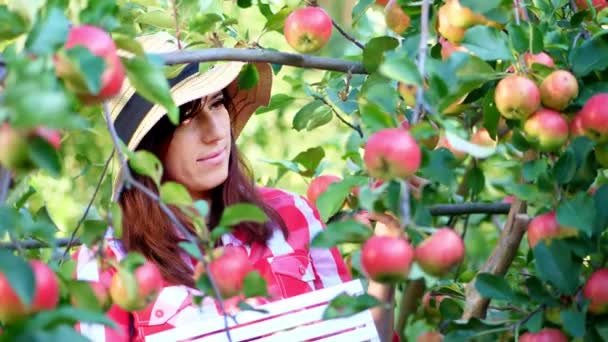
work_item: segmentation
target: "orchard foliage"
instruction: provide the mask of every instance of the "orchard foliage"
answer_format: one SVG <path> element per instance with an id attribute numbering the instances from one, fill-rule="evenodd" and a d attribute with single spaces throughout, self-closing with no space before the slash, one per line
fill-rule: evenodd
<path id="1" fill-rule="evenodd" d="M 153 300 L 160 287 L 156 269 L 135 252 L 120 263 L 100 257 L 100 265 L 120 270 L 108 284 L 73 281 L 74 264 L 57 245 L 72 233 L 90 247 L 100 243 L 110 224 L 116 237 L 121 237 L 121 209 L 111 201 L 111 174 L 118 171 L 108 159 L 115 145 L 105 123 L 103 101 L 116 94 L 125 77 L 148 99 L 164 107 L 174 122 L 178 115 L 165 77 L 178 74 L 184 64 L 164 65 L 169 56 L 146 54 L 134 37 L 162 29 L 178 37 L 182 49 L 220 52 L 217 47 L 303 54 L 292 56 L 277 54 L 273 66 L 276 81 L 269 106 L 260 108 L 240 140 L 243 152 L 253 162 L 261 183 L 308 193 L 328 227 L 312 241 L 313 247 L 339 246 L 354 274 L 395 285 L 395 331 L 409 340 L 494 341 L 556 339 L 584 341 L 608 341 L 608 95 L 608 7 L 606 1 L 527 0 L 359 1 L 239 0 L 36 1 L 0 0 L 0 166 L 0 234 L 7 243 L 0 252 L 0 340 L 83 340 L 73 328 L 77 320 L 112 325 L 104 314 L 111 303 L 135 311 Z M 207 203 L 192 200 L 181 184 L 159 184 L 162 167 L 152 154 L 122 150 L 134 171 L 149 176 L 159 185 L 159 202 L 194 215 L 199 240 L 179 244 L 201 262 L 196 269 L 196 285 L 207 295 L 218 298 L 235 296 L 258 297 L 267 295 L 262 277 L 230 261 L 230 251 L 210 249 L 214 241 L 240 221 L 266 221 L 260 209 L 244 203 L 226 209 L 217 227 L 204 227 Z M 451 216 L 436 216 L 437 204 L 512 203 L 509 217 L 480 212 Z M 380 303 L 367 297 L 341 298 L 337 312 L 354 312 Z M 374 214 L 390 216 L 399 233 L 381 237 L 373 236 Z M 245 67 L 238 80 L 241 87 L 253 86 L 259 77 L 255 68 Z M 321 60 L 317 70 L 298 67 L 316 56 L 338 58 Z M 328 63 L 359 66 L 334 71 Z M 214 62 L 205 60 L 199 65 L 202 72 Z M 27 248 L 40 241 L 45 248 Z"/>

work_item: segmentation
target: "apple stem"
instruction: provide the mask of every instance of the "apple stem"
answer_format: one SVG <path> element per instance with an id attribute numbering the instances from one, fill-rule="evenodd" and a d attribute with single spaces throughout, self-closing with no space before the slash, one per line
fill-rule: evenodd
<path id="1" fill-rule="evenodd" d="M 204 251 L 200 249 L 199 242 L 205 243 L 200 238 L 193 235 L 177 218 L 168 206 L 161 201 L 158 195 L 153 192 L 144 185 L 135 179 L 131 173 L 124 154 L 121 149 L 121 141 L 112 122 L 108 101 L 104 101 L 103 105 L 103 109 L 107 128 L 110 134 L 114 148 L 117 152 L 121 167 L 122 179 L 119 181 L 123 184 L 119 185 L 119 190 L 124 183 L 128 183 L 133 186 L 158 204 L 161 209 L 180 232 L 186 239 L 197 247 L 201 255 L 205 255 Z M 236 323 L 236 319 L 227 313 L 222 297 L 214 277 L 210 273 L 209 279 L 215 296 L 219 303 L 224 319 L 226 334 L 229 342 L 233 342 L 228 327 L 228 315 Z M 202 262 L 205 269 L 209 269 L 209 265 L 203 256 L 200 260 Z"/>
<path id="2" fill-rule="evenodd" d="M 84 212 L 80 218 L 70 237 L 61 259 L 58 261 L 60 266 L 63 262 L 63 261 L 67 259 L 68 253 L 75 241 L 77 232 L 85 220 L 86 218 L 99 191 L 108 169 L 115 152 L 115 149 L 113 149 L 106 161 L 104 167 L 100 176 L 93 194 L 90 199 Z"/>

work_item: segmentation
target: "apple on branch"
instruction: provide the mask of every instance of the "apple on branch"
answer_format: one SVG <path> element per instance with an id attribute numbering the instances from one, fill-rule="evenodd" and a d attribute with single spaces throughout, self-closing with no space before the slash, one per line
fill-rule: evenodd
<path id="1" fill-rule="evenodd" d="M 524 120 L 537 110 L 540 107 L 541 101 L 540 91 L 538 87 L 533 81 L 526 77 L 517 75 L 510 75 L 499 81 L 495 90 L 495 101 L 496 107 L 502 116 L 508 119 L 513 119 Z"/>
<path id="2" fill-rule="evenodd" d="M 604 268 L 596 271 L 588 278 L 583 288 L 583 296 L 591 301 L 588 309 L 590 313 L 598 315 L 608 313 L 608 268 Z"/>
<path id="3" fill-rule="evenodd" d="M 317 51 L 324 47 L 330 39 L 332 31 L 332 20 L 325 10 L 319 7 L 307 7 L 295 10 L 289 14 L 284 23 L 284 35 L 289 45 L 298 52 L 304 53 L 308 53 Z"/>
<path id="4" fill-rule="evenodd" d="M 361 252 L 361 263 L 364 273 L 372 280 L 383 283 L 388 282 L 398 282 L 407 279 L 414 256 L 414 250 L 408 240 L 402 237 L 396 236 L 383 236 L 375 235 L 370 238 L 363 244 Z"/>
<path id="5" fill-rule="evenodd" d="M 413 175 L 418 169 L 421 163 L 421 150 L 416 141 L 409 132 L 400 128 L 387 128 L 378 131 L 370 136 L 365 146 L 364 153 L 364 162 L 371 176 L 383 180 L 388 181 L 395 178 L 406 178 Z"/>
<path id="6" fill-rule="evenodd" d="M 329 185 L 336 182 L 340 182 L 343 178 L 333 175 L 322 175 L 313 179 L 308 187 L 307 192 L 307 197 L 310 202 L 315 205 L 317 200 L 320 195 L 327 191 Z"/>
<path id="7" fill-rule="evenodd" d="M 209 274 L 214 280 L 223 299 L 227 299 L 239 295 L 243 287 L 243 283 L 245 278 L 253 269 L 248 257 L 247 253 L 243 248 L 234 246 L 220 247 L 214 250 L 214 254 L 220 254 L 210 261 L 208 265 L 209 269 Z M 195 280 L 207 273 L 205 271 L 200 260 L 195 269 Z"/>
<path id="8" fill-rule="evenodd" d="M 156 265 L 149 261 L 137 267 L 132 273 L 126 268 L 119 268 L 112 278 L 110 288 L 110 295 L 113 302 L 125 310 L 130 311 L 137 311 L 145 308 L 156 299 L 163 286 L 163 280 L 160 271 Z"/>
<path id="9" fill-rule="evenodd" d="M 573 228 L 560 226 L 557 220 L 556 213 L 554 212 L 548 212 L 537 216 L 529 222 L 527 231 L 528 241 L 530 248 L 534 248 L 541 240 L 547 241 L 556 238 L 565 238 L 578 235 L 578 231 Z"/>
<path id="10" fill-rule="evenodd" d="M 437 230 L 437 231 L 417 246 L 415 250 L 415 257 L 416 261 L 423 271 L 434 276 L 442 276 L 448 273 L 453 267 L 458 265 L 463 261 L 465 254 L 465 248 L 464 243 L 460 235 L 450 228 L 446 227 Z"/>
<path id="11" fill-rule="evenodd" d="M 543 81 L 540 86 L 541 100 L 543 105 L 549 108 L 557 110 L 563 110 L 578 96 L 579 90 L 578 83 L 574 75 L 568 71 L 564 70 L 556 70 L 547 76 Z"/>
<path id="12" fill-rule="evenodd" d="M 567 142 L 569 134 L 569 126 L 567 121 L 562 114 L 550 109 L 541 108 L 526 120 L 524 126 L 524 130 L 527 140 L 537 147 L 541 152 L 549 152 L 558 150 Z"/>
<path id="13" fill-rule="evenodd" d="M 402 34 L 404 32 L 410 27 L 411 21 L 410 17 L 405 13 L 399 4 L 397 0 L 390 0 L 385 8 L 385 17 L 386 25 L 394 32 L 398 34 Z"/>
<path id="14" fill-rule="evenodd" d="M 587 136 L 599 142 L 608 142 L 608 93 L 601 93 L 590 97 L 577 115 L 581 116 L 582 125 L 585 130 Z"/>

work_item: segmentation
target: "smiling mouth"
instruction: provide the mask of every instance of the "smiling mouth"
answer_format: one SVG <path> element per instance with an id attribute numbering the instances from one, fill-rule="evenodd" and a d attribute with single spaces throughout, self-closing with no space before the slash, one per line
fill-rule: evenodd
<path id="1" fill-rule="evenodd" d="M 226 150 L 226 148 L 224 148 L 216 152 L 214 152 L 203 157 L 197 159 L 197 162 L 201 162 L 210 161 L 221 158 L 225 152 Z"/>

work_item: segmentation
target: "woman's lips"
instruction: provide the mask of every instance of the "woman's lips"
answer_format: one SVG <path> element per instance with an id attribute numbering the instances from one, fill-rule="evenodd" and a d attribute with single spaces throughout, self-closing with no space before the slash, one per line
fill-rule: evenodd
<path id="1" fill-rule="evenodd" d="M 197 159 L 197 162 L 202 163 L 211 164 L 215 164 L 220 162 L 224 159 L 226 152 L 226 148 L 223 148 L 222 150 L 215 152 L 212 153 Z"/>

